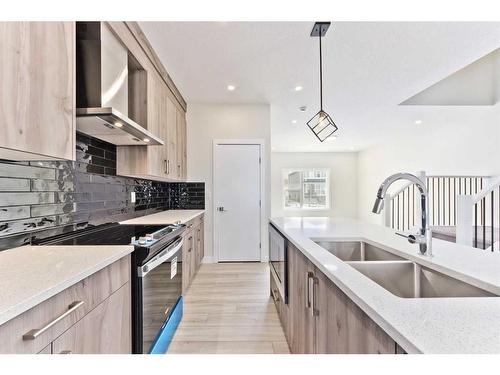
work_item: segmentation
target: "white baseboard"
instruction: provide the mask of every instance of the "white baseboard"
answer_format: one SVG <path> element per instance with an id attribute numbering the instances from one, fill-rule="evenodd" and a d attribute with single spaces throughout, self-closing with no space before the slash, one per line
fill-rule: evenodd
<path id="1" fill-rule="evenodd" d="M 202 264 L 207 264 L 216 263 L 213 257 L 211 257 L 205 256 L 202 260 Z"/>

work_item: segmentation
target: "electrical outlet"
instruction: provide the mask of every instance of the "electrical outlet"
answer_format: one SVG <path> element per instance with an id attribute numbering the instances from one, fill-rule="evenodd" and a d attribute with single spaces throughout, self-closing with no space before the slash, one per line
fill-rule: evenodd
<path id="1" fill-rule="evenodd" d="M 135 203 L 136 201 L 136 194 L 135 192 L 131 192 L 131 197 L 130 195 L 131 203 Z"/>

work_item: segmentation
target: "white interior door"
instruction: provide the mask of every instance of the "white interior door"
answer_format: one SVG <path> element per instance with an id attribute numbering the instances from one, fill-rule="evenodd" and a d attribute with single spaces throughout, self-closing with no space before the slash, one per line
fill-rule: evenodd
<path id="1" fill-rule="evenodd" d="M 215 241 L 218 251 L 218 262 L 233 261 L 260 261 L 261 219 L 260 215 L 261 181 L 260 144 L 216 144 L 214 151 L 214 205 L 216 226 Z"/>

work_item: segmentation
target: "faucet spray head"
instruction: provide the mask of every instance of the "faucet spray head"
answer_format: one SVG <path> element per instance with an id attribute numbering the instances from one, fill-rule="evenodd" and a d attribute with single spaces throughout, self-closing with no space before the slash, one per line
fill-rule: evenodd
<path id="1" fill-rule="evenodd" d="M 374 205 L 372 211 L 373 213 L 380 214 L 384 206 L 384 200 L 381 198 L 377 196 L 376 201 L 375 199 Z"/>

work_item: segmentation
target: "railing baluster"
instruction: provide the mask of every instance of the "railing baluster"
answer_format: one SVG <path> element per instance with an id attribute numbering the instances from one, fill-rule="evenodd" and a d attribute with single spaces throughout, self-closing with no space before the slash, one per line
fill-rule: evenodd
<path id="1" fill-rule="evenodd" d="M 401 194 L 403 197 L 403 212 L 401 212 L 401 213 L 403 217 L 403 230 L 405 230 L 405 191 L 403 188 L 403 192 L 402 190 Z"/>
<path id="2" fill-rule="evenodd" d="M 478 217 L 477 210 L 478 203 L 475 203 L 474 206 L 474 247 L 476 247 L 477 249 L 478 241 L 477 235 L 478 231 L 478 225 L 477 221 Z"/>
<path id="3" fill-rule="evenodd" d="M 398 193 L 397 200 L 397 229 L 400 230 L 400 225 L 399 227 L 400 223 L 400 196 Z"/>
<path id="4" fill-rule="evenodd" d="M 412 198 L 413 206 L 412 224 L 414 227 L 415 223 L 415 185 L 412 185 L 412 192 L 413 200 Z"/>
<path id="5" fill-rule="evenodd" d="M 407 190 L 407 194 L 408 198 L 407 201 L 407 219 L 408 229 L 410 229 L 410 186 L 408 186 Z"/>
<path id="6" fill-rule="evenodd" d="M 451 178 L 448 178 L 448 225 L 451 225 Z"/>
<path id="7" fill-rule="evenodd" d="M 391 228 L 395 229 L 395 217 L 394 219 L 395 209 L 394 201 L 392 198 L 391 203 L 391 209 L 392 213 L 391 218 Z"/>
<path id="8" fill-rule="evenodd" d="M 438 225 L 442 224 L 441 223 L 440 218 L 440 193 L 439 195 L 440 189 L 440 178 L 438 178 L 437 181 L 437 196 L 438 200 L 437 205 L 437 211 Z"/>
<path id="9" fill-rule="evenodd" d="M 493 252 L 494 248 L 494 192 L 492 189 L 491 196 L 491 249 Z"/>
<path id="10" fill-rule="evenodd" d="M 485 206 L 486 202 L 485 198 L 482 198 L 481 203 L 481 211 L 483 235 L 483 249 L 486 249 L 486 237 L 485 214 L 486 213 Z"/>

